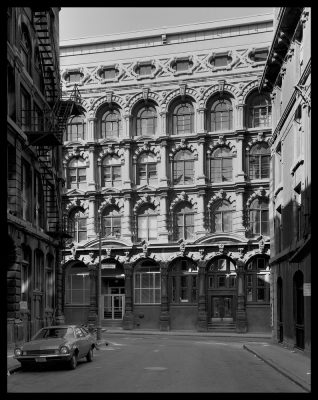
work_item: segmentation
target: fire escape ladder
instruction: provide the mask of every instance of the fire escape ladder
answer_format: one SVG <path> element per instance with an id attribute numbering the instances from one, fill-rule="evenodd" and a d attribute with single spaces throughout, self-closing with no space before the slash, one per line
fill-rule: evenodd
<path id="1" fill-rule="evenodd" d="M 54 41 L 54 36 L 51 28 L 49 11 L 44 9 L 42 10 L 34 10 L 33 15 L 33 23 L 38 39 L 39 51 L 43 67 L 44 86 L 45 86 L 46 97 L 49 103 L 53 104 L 60 95 L 60 86 L 59 63 L 58 57 L 56 53 L 57 48 Z"/>

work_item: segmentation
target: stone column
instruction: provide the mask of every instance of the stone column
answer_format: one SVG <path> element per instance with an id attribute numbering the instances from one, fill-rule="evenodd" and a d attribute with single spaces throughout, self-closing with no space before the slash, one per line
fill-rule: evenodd
<path id="1" fill-rule="evenodd" d="M 89 167 L 87 173 L 87 186 L 89 191 L 95 191 L 96 189 L 96 182 L 95 171 L 97 166 L 97 162 L 95 166 L 95 147 L 94 145 L 90 145 L 88 150 L 89 154 Z"/>
<path id="2" fill-rule="evenodd" d="M 197 236 L 200 235 L 206 234 L 205 226 L 205 190 L 199 190 L 197 194 L 197 213 L 195 216 L 195 226 L 196 232 L 195 232 Z"/>
<path id="3" fill-rule="evenodd" d="M 97 325 L 97 315 L 98 317 L 97 310 L 97 300 L 96 295 L 97 295 L 96 291 L 97 281 L 97 265 L 93 263 L 89 263 L 88 266 L 89 273 L 90 289 L 90 304 L 88 316 L 88 325 L 91 329 Z"/>
<path id="4" fill-rule="evenodd" d="M 56 249 L 56 259 L 55 280 L 55 286 L 56 290 L 55 297 L 55 309 L 56 307 L 55 316 L 55 323 L 58 325 L 63 325 L 65 322 L 65 320 L 63 312 L 63 267 L 61 259 L 61 251 L 58 249 Z"/>
<path id="5" fill-rule="evenodd" d="M 90 196 L 89 199 L 89 212 L 87 222 L 87 235 L 88 239 L 92 239 L 96 238 L 97 235 L 95 227 L 95 211 L 96 201 L 95 196 Z"/>
<path id="6" fill-rule="evenodd" d="M 205 114 L 206 108 L 202 107 L 201 107 L 197 109 L 198 113 L 198 118 L 197 133 L 204 133 L 205 131 Z"/>
<path id="7" fill-rule="evenodd" d="M 131 152 L 130 143 L 125 143 L 124 147 L 125 151 L 125 163 L 123 167 L 123 188 L 126 189 L 130 189 L 131 187 L 131 164 L 132 166 L 131 159 Z"/>
<path id="8" fill-rule="evenodd" d="M 200 137 L 198 141 L 198 162 L 197 166 L 198 166 L 196 179 L 196 183 L 199 184 L 203 184 L 203 186 L 206 182 L 205 169 L 205 163 L 206 165 L 204 146 L 205 148 L 205 137 Z"/>
<path id="9" fill-rule="evenodd" d="M 166 136 L 167 134 L 167 112 L 163 111 L 161 112 L 160 113 L 160 135 L 158 136 Z"/>
<path id="10" fill-rule="evenodd" d="M 167 224 L 167 215 L 168 217 L 167 210 L 167 206 L 168 196 L 167 192 L 162 192 L 160 195 L 160 211 L 161 225 L 159 231 L 159 238 L 160 242 L 168 243 L 169 239 L 169 236 Z"/>
<path id="11" fill-rule="evenodd" d="M 95 128 L 96 120 L 98 120 L 94 117 L 89 117 L 87 120 L 87 141 L 90 142 L 95 142 Z M 97 140 L 97 137 L 96 138 Z"/>
<path id="12" fill-rule="evenodd" d="M 244 129 L 246 124 L 245 121 L 244 115 L 245 111 L 245 104 L 238 104 L 236 107 L 237 112 L 236 123 L 236 130 L 242 130 Z"/>
<path id="13" fill-rule="evenodd" d="M 163 331 L 169 331 L 170 329 L 170 317 L 168 299 L 168 266 L 166 262 L 160 262 L 161 284 L 161 299 L 160 320 L 160 330 Z"/>
<path id="14" fill-rule="evenodd" d="M 132 330 L 134 327 L 133 303 L 132 300 L 132 275 L 133 273 L 132 264 L 127 262 L 124 264 L 125 280 L 125 313 L 123 319 L 123 328 L 126 330 Z"/>
<path id="15" fill-rule="evenodd" d="M 198 273 L 199 285 L 198 308 L 198 331 L 200 332 L 207 331 L 208 323 L 207 319 L 206 294 L 206 262 L 204 261 L 199 261 L 198 264 Z"/>
<path id="16" fill-rule="evenodd" d="M 167 166 L 168 162 L 167 153 L 167 142 L 166 140 L 162 140 L 160 144 L 161 156 L 161 160 L 159 168 L 159 186 L 162 187 L 168 187 L 168 182 L 169 180 L 167 176 Z"/>
<path id="17" fill-rule="evenodd" d="M 244 218 L 244 189 L 240 190 L 236 190 L 236 209 L 235 213 L 236 217 L 235 219 L 236 223 L 234 227 L 234 231 L 240 233 L 240 234 L 245 235 L 246 230 L 243 224 Z"/>
<path id="18" fill-rule="evenodd" d="M 242 259 L 238 259 L 237 262 L 237 298 L 236 321 L 236 332 L 241 333 L 247 333 L 247 318 L 246 314 L 245 295 L 245 287 L 244 280 L 245 276 L 244 269 L 244 263 Z"/>
<path id="19" fill-rule="evenodd" d="M 122 235 L 123 239 L 125 239 L 129 241 L 131 241 L 132 235 L 131 218 L 132 220 L 131 201 L 131 196 L 128 192 L 128 194 L 124 194 L 124 213 L 122 223 Z"/>
<path id="20" fill-rule="evenodd" d="M 239 135 L 236 139 L 237 147 L 236 165 L 235 174 L 235 180 L 238 181 L 243 181 L 243 183 L 245 179 L 244 166 L 244 156 L 245 154 L 243 144 L 243 135 Z"/>

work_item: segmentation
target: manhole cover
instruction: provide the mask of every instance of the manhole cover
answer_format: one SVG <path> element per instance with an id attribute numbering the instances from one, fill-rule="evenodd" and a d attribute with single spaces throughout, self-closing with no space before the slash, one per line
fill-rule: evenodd
<path id="1" fill-rule="evenodd" d="M 164 367 L 146 367 L 143 369 L 147 370 L 160 371 L 162 371 L 168 369 Z"/>

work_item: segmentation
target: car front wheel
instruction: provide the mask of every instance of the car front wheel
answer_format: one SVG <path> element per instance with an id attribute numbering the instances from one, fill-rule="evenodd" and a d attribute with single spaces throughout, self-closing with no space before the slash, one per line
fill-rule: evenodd
<path id="1" fill-rule="evenodd" d="M 88 353 L 87 352 L 86 358 L 88 362 L 92 362 L 93 360 L 93 350 L 91 347 Z"/>
<path id="2" fill-rule="evenodd" d="M 77 356 L 74 352 L 72 356 L 72 357 L 69 362 L 69 368 L 72 370 L 76 369 L 77 365 Z"/>

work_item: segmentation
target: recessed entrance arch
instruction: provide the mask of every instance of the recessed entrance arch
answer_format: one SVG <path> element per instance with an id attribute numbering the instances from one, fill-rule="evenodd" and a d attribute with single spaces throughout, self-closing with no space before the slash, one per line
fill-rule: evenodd
<path id="1" fill-rule="evenodd" d="M 125 279 L 124 268 L 115 258 L 111 258 L 106 260 L 102 260 L 101 265 L 101 303 L 102 313 L 101 311 L 102 320 L 122 320 L 124 315 L 125 303 Z"/>
<path id="2" fill-rule="evenodd" d="M 234 262 L 227 257 L 222 257 L 215 258 L 208 266 L 207 276 L 208 296 L 208 315 L 212 322 L 235 322 L 235 317 L 236 303 L 237 297 L 236 292 L 236 268 Z"/>

